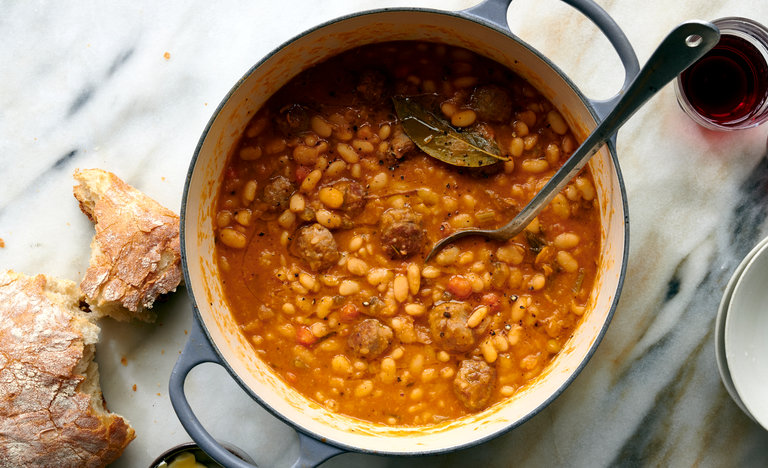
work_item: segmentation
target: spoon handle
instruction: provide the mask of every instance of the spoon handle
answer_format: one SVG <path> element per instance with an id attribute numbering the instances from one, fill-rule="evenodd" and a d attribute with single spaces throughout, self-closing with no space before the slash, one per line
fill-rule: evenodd
<path id="1" fill-rule="evenodd" d="M 719 40 L 719 30 L 712 24 L 699 21 L 689 21 L 678 26 L 664 39 L 612 110 L 564 164 L 513 220 L 492 234 L 488 231 L 487 237 L 502 240 L 510 239 L 522 231 L 586 164 L 589 160 L 616 131 L 650 98 L 680 73 L 710 50 Z"/>

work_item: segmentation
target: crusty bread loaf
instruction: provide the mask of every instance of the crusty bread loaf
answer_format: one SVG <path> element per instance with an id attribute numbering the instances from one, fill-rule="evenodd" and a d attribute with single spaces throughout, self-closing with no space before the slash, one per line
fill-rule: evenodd
<path id="1" fill-rule="evenodd" d="M 130 186 L 113 174 L 99 169 L 75 170 L 74 178 L 81 183 L 74 187 L 74 194 L 80 204 L 80 208 L 95 224 L 96 233 L 91 245 L 92 252 L 89 267 L 80 286 L 95 314 L 108 315 L 118 320 L 125 321 L 135 318 L 152 323 L 157 315 L 150 309 L 158 296 L 174 291 L 181 281 L 179 229 L 179 217 L 136 189 Z"/>
<path id="2" fill-rule="evenodd" d="M 100 389 L 98 369 L 93 359 L 99 328 L 89 320 L 92 314 L 80 311 L 81 295 L 75 283 L 42 276 L 31 277 L 10 271 L 0 272 L 0 466 L 71 467 L 102 467 L 118 458 L 135 435 L 128 422 L 118 415 L 108 412 Z"/>

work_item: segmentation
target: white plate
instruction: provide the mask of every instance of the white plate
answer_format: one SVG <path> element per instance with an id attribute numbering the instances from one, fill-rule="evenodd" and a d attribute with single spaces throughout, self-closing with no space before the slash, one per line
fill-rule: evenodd
<path id="1" fill-rule="evenodd" d="M 768 430 L 768 245 L 762 245 L 748 261 L 743 271 L 736 282 L 726 314 L 724 339 L 726 361 L 736 392 L 752 418 Z"/>
<path id="2" fill-rule="evenodd" d="M 725 325 L 727 313 L 732 297 L 733 292 L 737 282 L 749 262 L 759 250 L 768 244 L 768 236 L 755 246 L 745 257 L 736 268 L 724 290 L 723 296 L 718 309 L 715 325 L 715 350 L 716 360 L 721 379 L 728 393 L 740 409 L 751 418 L 754 420 L 739 396 L 736 390 L 726 361 L 725 350 Z"/>

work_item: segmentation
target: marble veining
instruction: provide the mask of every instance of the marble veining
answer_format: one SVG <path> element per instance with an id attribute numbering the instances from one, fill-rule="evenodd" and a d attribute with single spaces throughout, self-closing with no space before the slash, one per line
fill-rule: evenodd
<path id="1" fill-rule="evenodd" d="M 768 232 L 768 126 L 735 133 L 716 133 L 699 128 L 678 109 L 673 90 L 668 85 L 625 125 L 618 135 L 618 153 L 629 200 L 630 254 L 623 294 L 607 334 L 586 368 L 555 402 L 520 427 L 480 446 L 449 454 L 419 458 L 393 458 L 347 453 L 326 462 L 325 467 L 550 466 L 768 466 L 768 433 L 744 415 L 726 393 L 716 369 L 713 332 L 716 312 L 724 287 L 739 262 Z M 0 64 L 0 247 L 0 266 L 29 274 L 44 273 L 79 281 L 86 270 L 93 228 L 71 195 L 74 168 L 99 167 L 110 170 L 167 206 L 178 210 L 188 164 L 200 135 L 220 99 L 243 74 L 266 53 L 307 28 L 348 13 L 385 6 L 420 6 L 456 10 L 475 4 L 472 0 L 348 1 L 240 2 L 61 2 L 0 0 Z M 104 319 L 97 353 L 103 390 L 111 409 L 128 417 L 138 436 L 114 467 L 145 467 L 161 450 L 189 439 L 170 406 L 167 391 L 169 373 L 187 338 L 191 323 L 190 302 L 183 288 L 160 307 L 160 324 L 120 324 Z M 513 31 L 553 60 L 592 98 L 610 98 L 623 80 L 621 65 L 605 39 L 588 21 L 558 0 L 514 0 L 508 16 Z M 299 453 L 296 432 L 253 402 L 220 367 L 207 363 L 191 372 L 186 388 L 192 405 L 210 432 L 243 448 L 262 466 L 289 466 Z M 642 64 L 667 32 L 682 20 L 745 16 L 768 24 L 768 4 L 762 0 L 670 1 L 597 0 L 625 30 Z"/>

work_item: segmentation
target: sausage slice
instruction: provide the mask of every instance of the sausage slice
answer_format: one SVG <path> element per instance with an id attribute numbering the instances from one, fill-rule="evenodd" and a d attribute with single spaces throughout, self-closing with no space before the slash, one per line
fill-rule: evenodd
<path id="1" fill-rule="evenodd" d="M 381 241 L 385 251 L 390 258 L 405 258 L 422 251 L 425 237 L 419 218 L 409 207 L 404 208 L 392 208 L 385 211 L 382 215 L 380 220 L 381 236 Z"/>
<path id="2" fill-rule="evenodd" d="M 406 134 L 401 125 L 398 124 L 393 127 L 389 147 L 387 153 L 392 163 L 405 157 L 409 153 L 416 149 L 416 145 Z"/>
<path id="3" fill-rule="evenodd" d="M 290 247 L 291 253 L 307 262 L 310 268 L 314 271 L 321 271 L 326 269 L 338 262 L 340 255 L 338 246 L 331 232 L 327 228 L 317 223 L 300 228 L 296 233 Z"/>
<path id="4" fill-rule="evenodd" d="M 393 338 L 393 330 L 376 319 L 366 319 L 355 325 L 348 339 L 348 346 L 358 355 L 368 359 L 372 359 L 377 357 L 384 353 L 391 343 Z"/>
<path id="5" fill-rule="evenodd" d="M 476 331 L 467 326 L 467 320 L 471 312 L 471 306 L 463 302 L 445 302 L 432 308 L 429 313 L 428 319 L 433 339 L 436 344 L 445 350 L 451 352 L 466 352 L 471 350 L 475 347 L 476 341 Z"/>
<path id="6" fill-rule="evenodd" d="M 357 95 L 364 101 L 370 103 L 375 103 L 381 101 L 386 91 L 388 83 L 387 75 L 381 71 L 376 69 L 365 69 L 360 74 L 356 87 Z"/>
<path id="7" fill-rule="evenodd" d="M 343 203 L 340 209 L 350 216 L 355 216 L 363 211 L 367 203 L 366 196 L 367 194 L 365 189 L 360 183 L 353 180 L 341 180 L 332 186 L 343 193 Z"/>
<path id="8" fill-rule="evenodd" d="M 474 411 L 478 411 L 486 407 L 492 394 L 496 377 L 495 369 L 484 361 L 476 360 L 463 360 L 460 364 L 459 369 L 454 380 L 453 385 L 454 392 L 461 403 L 469 410 Z"/>
<path id="9" fill-rule="evenodd" d="M 281 211 L 287 207 L 291 196 L 295 190 L 294 184 L 288 179 L 282 176 L 278 176 L 270 180 L 270 181 L 264 188 L 262 197 L 262 201 L 266 204 L 269 211 Z"/>

